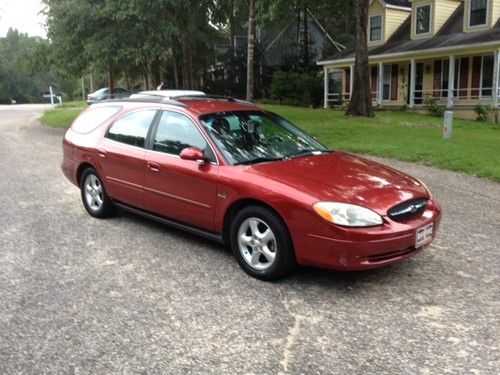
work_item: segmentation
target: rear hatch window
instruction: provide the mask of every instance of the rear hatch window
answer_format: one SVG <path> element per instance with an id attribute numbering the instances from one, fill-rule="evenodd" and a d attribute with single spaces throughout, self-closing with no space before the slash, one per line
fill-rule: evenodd
<path id="1" fill-rule="evenodd" d="M 121 110 L 122 106 L 104 106 L 102 107 L 90 108 L 83 112 L 73 123 L 71 127 L 72 130 L 78 133 L 82 133 L 83 134 L 88 133 L 94 130 Z"/>

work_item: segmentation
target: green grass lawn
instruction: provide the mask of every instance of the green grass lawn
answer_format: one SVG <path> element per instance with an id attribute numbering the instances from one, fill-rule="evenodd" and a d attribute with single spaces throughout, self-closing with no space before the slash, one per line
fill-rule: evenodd
<path id="1" fill-rule="evenodd" d="M 278 113 L 314 136 L 328 147 L 358 153 L 362 153 L 416 162 L 488 178 L 500 182 L 500 125 L 466 120 L 455 119 L 452 140 L 443 140 L 442 135 L 442 127 L 443 119 L 424 115 L 394 111 L 378 111 L 374 119 L 346 117 L 343 112 L 338 110 L 310 109 L 286 106 L 270 105 L 262 105 L 265 109 Z"/>
<path id="2" fill-rule="evenodd" d="M 278 113 L 314 136 L 328 147 L 351 152 L 368 154 L 416 162 L 487 178 L 500 182 L 500 125 L 455 119 L 452 140 L 442 140 L 442 118 L 435 118 L 430 116 L 396 111 L 379 111 L 374 119 L 346 117 L 342 111 L 336 110 L 314 109 L 275 105 L 261 105 L 265 109 Z M 44 114 L 41 119 L 44 124 L 55 127 L 66 128 L 87 105 L 83 102 L 70 102 Z"/>
<path id="3" fill-rule="evenodd" d="M 44 113 L 40 120 L 44 124 L 52 127 L 61 128 L 67 128 L 79 114 L 79 113 L 88 106 L 84 101 L 79 101 L 77 102 L 71 102 L 63 103 L 63 105 L 52 110 L 48 111 Z"/>

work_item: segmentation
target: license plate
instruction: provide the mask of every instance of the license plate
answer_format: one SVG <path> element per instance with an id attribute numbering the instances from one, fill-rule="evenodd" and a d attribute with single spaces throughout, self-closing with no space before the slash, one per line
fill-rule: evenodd
<path id="1" fill-rule="evenodd" d="M 433 235 L 433 231 L 434 225 L 435 224 L 431 223 L 427 225 L 417 229 L 416 231 L 416 235 L 415 248 L 418 248 L 423 246 L 431 242 Z"/>

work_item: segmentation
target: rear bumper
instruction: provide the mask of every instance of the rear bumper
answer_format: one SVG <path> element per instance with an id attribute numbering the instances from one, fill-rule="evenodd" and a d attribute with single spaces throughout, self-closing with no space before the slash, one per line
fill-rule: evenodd
<path id="1" fill-rule="evenodd" d="M 385 224 L 379 227 L 367 228 L 340 228 L 331 224 L 327 223 L 319 228 L 302 223 L 291 223 L 290 230 L 294 243 L 297 260 L 299 264 L 308 265 L 337 270 L 364 270 L 376 268 L 400 262 L 418 253 L 425 248 L 428 244 L 415 249 L 416 235 L 416 230 L 430 223 L 434 223 L 433 240 L 435 236 L 441 220 L 441 211 L 438 205 L 434 204 L 419 217 L 406 223 L 393 222 L 384 217 Z"/>

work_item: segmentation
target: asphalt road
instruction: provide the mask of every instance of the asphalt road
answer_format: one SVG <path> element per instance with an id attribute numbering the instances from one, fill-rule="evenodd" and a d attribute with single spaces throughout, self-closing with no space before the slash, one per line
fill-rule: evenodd
<path id="1" fill-rule="evenodd" d="M 108 220 L 93 219 L 83 210 L 78 190 L 65 179 L 60 170 L 62 130 L 45 128 L 35 120 L 44 108 L 40 106 L 0 107 L 0 374 L 45 373 L 104 374 L 120 373 L 217 374 L 345 374 L 349 373 L 434 374 L 454 373 L 495 374 L 500 371 L 499 349 L 500 335 L 499 303 L 500 185 L 473 177 L 412 164 L 386 160 L 390 164 L 425 181 L 445 210 L 439 237 L 430 248 L 402 264 L 365 273 L 346 273 L 300 268 L 290 277 L 278 283 L 266 283 L 248 277 L 239 268 L 227 249 L 207 241 L 125 213 Z"/>

